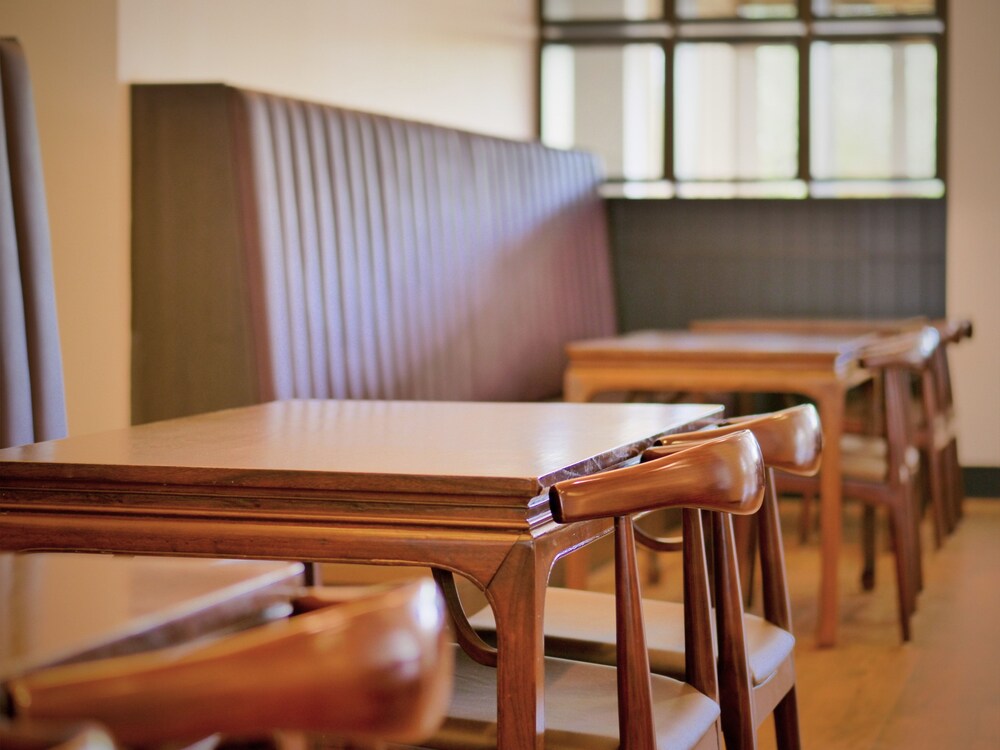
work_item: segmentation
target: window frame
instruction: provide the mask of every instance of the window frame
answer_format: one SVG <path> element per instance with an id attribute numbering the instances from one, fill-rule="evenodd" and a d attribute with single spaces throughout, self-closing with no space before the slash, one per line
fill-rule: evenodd
<path id="1" fill-rule="evenodd" d="M 678 180 L 674 161 L 675 121 L 674 103 L 675 87 L 675 48 L 678 42 L 714 42 L 731 44 L 762 42 L 795 44 L 798 52 L 798 169 L 793 180 L 805 185 L 805 197 L 812 197 L 816 185 L 863 183 L 911 185 L 922 181 L 913 178 L 849 179 L 825 179 L 812 176 L 812 125 L 811 121 L 812 73 L 811 49 L 814 42 L 878 43 L 918 39 L 932 42 L 936 51 L 936 102 L 935 173 L 929 180 L 939 181 L 943 195 L 947 189 L 947 124 L 948 0 L 933 0 L 934 13 L 847 17 L 815 17 L 812 10 L 813 0 L 794 0 L 799 14 L 793 18 L 743 19 L 731 18 L 679 19 L 676 13 L 676 0 L 663 0 L 663 16 L 648 19 L 592 18 L 573 20 L 552 20 L 545 17 L 545 0 L 535 0 L 538 28 L 536 92 L 537 134 L 541 136 L 543 99 L 542 82 L 542 57 L 546 46 L 554 44 L 573 46 L 601 45 L 622 47 L 633 43 L 660 44 L 664 51 L 664 113 L 662 180 L 629 180 L 619 176 L 607 177 L 606 182 L 614 193 L 615 186 L 667 184 L 666 193 L 677 196 L 678 186 L 702 183 L 764 185 L 775 180 L 762 179 L 698 180 Z M 904 190 L 890 191 L 885 197 L 911 196 Z"/>

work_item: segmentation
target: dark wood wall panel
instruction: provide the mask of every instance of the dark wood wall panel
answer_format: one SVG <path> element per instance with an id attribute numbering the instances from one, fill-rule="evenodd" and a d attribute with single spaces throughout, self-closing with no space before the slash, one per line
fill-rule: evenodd
<path id="1" fill-rule="evenodd" d="M 804 316 L 891 317 L 921 314 L 941 317 L 945 312 L 945 201 L 913 199 L 875 200 L 615 200 L 609 202 L 620 328 L 624 331 L 650 327 L 683 327 L 694 318 L 726 316 Z"/>

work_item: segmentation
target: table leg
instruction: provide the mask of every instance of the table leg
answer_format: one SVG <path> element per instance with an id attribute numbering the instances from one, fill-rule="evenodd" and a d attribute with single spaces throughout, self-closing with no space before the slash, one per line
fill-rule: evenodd
<path id="1" fill-rule="evenodd" d="M 575 552 L 564 559 L 565 580 L 564 584 L 567 588 L 580 589 L 587 589 L 590 571 L 590 557 L 588 548 L 583 548 Z M 570 366 L 566 371 L 564 376 L 563 399 L 568 402 L 584 403 L 590 401 L 596 393 L 596 388 L 586 377 L 579 374 Z"/>
<path id="2" fill-rule="evenodd" d="M 838 566 L 842 537 L 842 507 L 841 440 L 843 430 L 845 393 L 839 388 L 829 386 L 816 396 L 821 419 L 824 439 L 822 466 L 820 475 L 821 574 L 818 618 L 817 623 L 817 645 L 822 646 L 835 646 L 839 616 Z"/>
<path id="3" fill-rule="evenodd" d="M 496 623 L 498 658 L 497 671 L 498 747 L 516 750 L 544 747 L 544 644 L 543 621 L 545 590 L 552 561 L 540 560 L 534 545 L 520 542 L 514 546 L 487 588 L 487 595 L 493 607 Z"/>

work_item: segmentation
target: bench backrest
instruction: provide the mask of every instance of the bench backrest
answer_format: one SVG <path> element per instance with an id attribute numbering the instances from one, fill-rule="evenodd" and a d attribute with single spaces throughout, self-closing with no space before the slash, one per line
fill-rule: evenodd
<path id="1" fill-rule="evenodd" d="M 139 86 L 132 90 L 137 163 L 176 171 L 178 158 L 202 163 L 201 171 L 232 170 L 224 181 L 232 198 L 183 199 L 183 212 L 160 217 L 157 226 L 227 222 L 235 225 L 222 244 L 229 244 L 228 314 L 246 318 L 228 334 L 246 342 L 247 356 L 218 360 L 224 368 L 252 362 L 252 383 L 241 385 L 243 402 L 279 398 L 364 398 L 478 400 L 535 400 L 559 395 L 567 341 L 613 333 L 615 317 L 605 212 L 597 191 L 601 173 L 590 154 L 566 151 L 228 87 L 227 86 Z M 225 160 L 195 148 L 163 149 L 164 134 L 173 129 L 196 134 L 215 131 L 229 155 Z M 137 285 L 137 306 L 167 304 L 155 290 L 171 264 L 160 259 L 146 267 L 145 287 Z M 134 222 L 142 221 L 143 205 L 176 201 L 161 188 L 135 199 Z M 179 414 L 230 404 L 188 404 Z M 160 239 L 158 254 L 178 252 Z M 200 295 L 210 294 L 213 285 L 199 280 Z M 218 175 L 205 175 L 200 181 L 219 182 Z M 157 177 L 147 171 L 140 182 Z"/>

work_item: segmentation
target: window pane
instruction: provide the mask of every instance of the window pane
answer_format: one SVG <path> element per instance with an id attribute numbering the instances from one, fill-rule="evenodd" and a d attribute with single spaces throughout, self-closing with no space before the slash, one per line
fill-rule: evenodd
<path id="1" fill-rule="evenodd" d="M 935 0 L 813 0 L 813 14 L 818 17 L 858 17 L 908 15 L 930 15 L 935 13 Z"/>
<path id="2" fill-rule="evenodd" d="M 811 155 L 813 176 L 820 179 L 842 179 L 933 178 L 936 173 L 936 48 L 929 40 L 879 43 L 845 43 L 815 42 L 812 47 Z"/>
<path id="3" fill-rule="evenodd" d="M 755 19 L 760 18 L 795 18 L 798 14 L 795 0 L 675 0 L 677 17 L 682 19 L 737 18 Z"/>
<path id="4" fill-rule="evenodd" d="M 663 176 L 665 64 L 663 48 L 657 44 L 599 45 L 577 46 L 553 44 L 544 46 L 542 58 L 542 141 L 548 145 L 564 148 L 580 148 L 600 154 L 608 177 L 631 179 L 657 179 Z"/>
<path id="5" fill-rule="evenodd" d="M 798 51 L 792 44 L 734 44 L 707 42 L 703 43 L 680 43 L 676 46 L 675 67 L 675 169 L 678 179 L 701 180 L 753 179 L 788 179 L 796 176 L 798 156 Z"/>
<path id="6" fill-rule="evenodd" d="M 604 19 L 647 20 L 663 18 L 663 0 L 543 0 L 543 18 L 548 21 L 560 21 Z"/>

